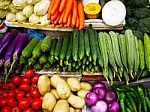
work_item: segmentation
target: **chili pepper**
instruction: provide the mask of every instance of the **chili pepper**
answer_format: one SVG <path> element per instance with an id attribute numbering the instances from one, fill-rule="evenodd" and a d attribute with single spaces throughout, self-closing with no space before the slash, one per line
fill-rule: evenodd
<path id="1" fill-rule="evenodd" d="M 129 92 L 130 94 L 133 98 L 135 102 L 138 102 L 137 95 L 136 97 L 135 92 Z"/>
<path id="2" fill-rule="evenodd" d="M 150 100 L 150 88 L 148 88 L 148 96 Z"/>
<path id="3" fill-rule="evenodd" d="M 144 88 L 144 96 L 147 97 L 148 97 L 148 92 L 147 88 Z"/>
<path id="4" fill-rule="evenodd" d="M 134 93 L 136 95 L 138 102 L 138 112 L 141 112 L 141 100 L 139 94 L 137 93 L 137 89 Z"/>
<path id="5" fill-rule="evenodd" d="M 150 112 L 150 101 L 148 97 L 145 97 L 145 99 L 147 106 L 147 108 Z"/>
<path id="6" fill-rule="evenodd" d="M 126 108 L 127 112 L 133 112 L 128 108 Z"/>
<path id="7" fill-rule="evenodd" d="M 126 97 L 125 102 L 126 106 L 133 112 L 134 110 L 132 107 L 132 106 L 128 99 Z"/>
<path id="8" fill-rule="evenodd" d="M 126 111 L 125 102 L 125 94 L 122 92 L 120 95 L 120 102 L 121 112 L 128 112 Z"/>

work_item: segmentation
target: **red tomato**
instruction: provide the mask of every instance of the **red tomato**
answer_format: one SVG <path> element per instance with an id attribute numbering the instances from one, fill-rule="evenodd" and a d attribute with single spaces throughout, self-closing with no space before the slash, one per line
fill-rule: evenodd
<path id="1" fill-rule="evenodd" d="M 37 85 L 33 84 L 31 86 L 31 91 L 35 89 L 38 89 Z"/>
<path id="2" fill-rule="evenodd" d="M 2 98 L 1 100 L 0 98 L 0 107 L 3 107 L 7 105 L 7 99 L 6 98 Z"/>
<path id="3" fill-rule="evenodd" d="M 18 92 L 16 97 L 18 101 L 22 100 L 24 98 L 25 92 L 21 91 L 19 92 Z"/>
<path id="4" fill-rule="evenodd" d="M 7 97 L 8 95 L 6 91 L 2 91 L 2 97 Z"/>
<path id="5" fill-rule="evenodd" d="M 30 89 L 30 86 L 27 84 L 23 84 L 23 82 L 20 86 L 20 90 L 27 91 L 31 90 Z"/>
<path id="6" fill-rule="evenodd" d="M 7 83 L 8 89 L 15 89 L 15 85 L 11 82 L 9 82 Z"/>
<path id="7" fill-rule="evenodd" d="M 19 88 L 15 89 L 16 94 L 21 90 L 17 89 Z"/>
<path id="8" fill-rule="evenodd" d="M 21 112 L 21 110 L 16 106 L 12 108 L 12 112 Z"/>
<path id="9" fill-rule="evenodd" d="M 14 98 L 8 98 L 7 101 L 8 106 L 10 107 L 14 107 L 18 104 L 17 103 Z"/>
<path id="10" fill-rule="evenodd" d="M 12 109 L 10 107 L 6 106 L 2 108 L 1 112 L 12 112 Z"/>
<path id="11" fill-rule="evenodd" d="M 23 111 L 25 112 L 33 112 L 33 109 L 32 108 L 28 108 Z"/>
<path id="12" fill-rule="evenodd" d="M 25 84 L 29 84 L 30 83 L 30 79 L 29 79 L 25 77 L 22 78 L 22 83 Z"/>
<path id="13" fill-rule="evenodd" d="M 35 99 L 33 100 L 31 105 L 34 110 L 40 110 L 42 107 L 42 100 L 40 99 Z"/>
<path id="14" fill-rule="evenodd" d="M 21 77 L 16 75 L 12 77 L 12 83 L 15 85 L 19 85 L 21 82 Z"/>
<path id="15" fill-rule="evenodd" d="M 33 98 L 39 98 L 40 97 L 40 93 L 38 89 L 35 89 L 31 91 L 31 96 L 32 94 Z"/>
<path id="16" fill-rule="evenodd" d="M 15 97 L 16 95 L 15 90 L 10 90 L 8 93 L 8 97 Z"/>
<path id="17" fill-rule="evenodd" d="M 32 84 L 37 84 L 39 77 L 38 73 L 37 75 L 36 73 L 32 78 L 31 80 Z"/>
<path id="18" fill-rule="evenodd" d="M 30 69 L 29 69 L 25 71 L 25 77 L 30 78 L 35 74 L 34 70 Z"/>
<path id="19" fill-rule="evenodd" d="M 30 105 L 30 99 L 28 98 L 23 98 L 20 102 L 19 100 L 19 105 L 18 103 L 19 109 L 23 110 L 29 107 Z"/>
<path id="20" fill-rule="evenodd" d="M 30 92 L 29 94 L 28 92 L 26 95 L 27 98 L 30 98 L 31 96 Z"/>

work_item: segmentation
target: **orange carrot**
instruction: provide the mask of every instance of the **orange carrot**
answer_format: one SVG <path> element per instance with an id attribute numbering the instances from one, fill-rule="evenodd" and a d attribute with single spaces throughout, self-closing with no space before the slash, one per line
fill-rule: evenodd
<path id="1" fill-rule="evenodd" d="M 59 8 L 61 0 L 55 0 L 55 2 L 51 10 L 51 14 L 54 15 L 55 13 Z"/>
<path id="2" fill-rule="evenodd" d="M 54 24 L 57 24 L 60 18 L 60 15 L 58 15 L 58 16 L 54 22 Z"/>
<path id="3" fill-rule="evenodd" d="M 63 27 L 63 24 L 58 25 L 61 27 Z"/>
<path id="4" fill-rule="evenodd" d="M 65 29 L 67 26 L 65 23 L 64 25 Z"/>
<path id="5" fill-rule="evenodd" d="M 71 12 L 68 17 L 67 24 L 68 28 L 71 24 L 71 21 L 72 17 L 71 19 L 72 15 Z"/>
<path id="6" fill-rule="evenodd" d="M 50 20 L 50 16 L 52 15 L 50 15 L 51 11 L 51 10 L 54 4 L 54 0 L 51 0 L 48 10 L 48 14 L 47 19 Z"/>
<path id="7" fill-rule="evenodd" d="M 59 21 L 59 24 L 63 23 L 63 19 L 66 9 L 67 8 L 64 8 L 62 13 L 61 14 Z"/>
<path id="8" fill-rule="evenodd" d="M 68 0 L 66 6 L 66 11 L 63 19 L 63 23 L 66 23 L 68 18 L 69 14 L 71 11 L 73 4 L 73 0 Z"/>
<path id="9" fill-rule="evenodd" d="M 79 29 L 80 31 L 83 27 L 84 29 L 84 22 L 85 18 L 84 13 L 84 8 L 82 3 L 80 1 L 78 4 L 78 9 L 79 21 L 80 25 L 79 23 Z"/>
<path id="10" fill-rule="evenodd" d="M 59 12 L 62 12 L 64 8 L 67 1 L 68 0 L 61 0 L 61 2 L 59 8 Z"/>
<path id="11" fill-rule="evenodd" d="M 54 20 L 58 17 L 59 13 L 58 9 L 55 14 L 53 16 L 52 15 L 50 19 L 53 21 Z"/>
<path id="12" fill-rule="evenodd" d="M 53 28 L 56 26 L 53 22 L 52 27 Z"/>
<path id="13" fill-rule="evenodd" d="M 79 22 L 79 16 L 77 14 L 76 23 L 76 27 L 78 28 L 80 23 Z"/>
<path id="14" fill-rule="evenodd" d="M 73 4 L 72 17 L 72 26 L 75 26 L 77 15 L 77 4 L 76 0 L 72 0 L 74 1 Z"/>

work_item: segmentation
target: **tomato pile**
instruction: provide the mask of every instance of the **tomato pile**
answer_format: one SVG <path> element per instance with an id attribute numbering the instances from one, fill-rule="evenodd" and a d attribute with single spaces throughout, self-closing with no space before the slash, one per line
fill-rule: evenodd
<path id="1" fill-rule="evenodd" d="M 10 81 L 6 84 L 2 82 L 0 84 L 0 112 L 22 112 L 20 111 L 26 112 L 30 112 L 37 111 L 42 109 L 42 96 L 41 96 L 39 91 L 37 87 L 37 84 L 39 76 L 38 74 L 34 74 L 36 73 L 31 69 L 25 71 L 25 75 L 23 77 L 16 75 L 12 77 L 11 81 Z"/>

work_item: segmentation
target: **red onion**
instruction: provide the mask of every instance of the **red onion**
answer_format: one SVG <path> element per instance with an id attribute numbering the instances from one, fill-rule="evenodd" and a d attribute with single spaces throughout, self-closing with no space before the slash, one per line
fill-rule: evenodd
<path id="1" fill-rule="evenodd" d="M 107 106 L 106 102 L 102 101 L 99 101 L 96 103 L 97 104 L 91 107 L 91 112 L 107 112 L 108 107 Z"/>
<path id="2" fill-rule="evenodd" d="M 98 96 L 93 92 L 89 92 L 86 94 L 85 101 L 88 106 L 90 106 L 95 105 L 98 100 Z"/>
<path id="3" fill-rule="evenodd" d="M 111 105 L 110 103 L 109 112 L 119 112 L 120 108 L 120 106 L 118 102 L 113 102 Z"/>
<path id="4" fill-rule="evenodd" d="M 105 98 L 106 103 L 111 104 L 111 103 L 116 101 L 117 100 L 116 93 L 112 90 L 108 90 Z"/>
<path id="5" fill-rule="evenodd" d="M 107 91 L 105 88 L 101 87 L 98 87 L 94 89 L 93 92 L 97 94 L 99 100 L 103 100 L 105 98 Z"/>
<path id="6" fill-rule="evenodd" d="M 102 82 L 95 82 L 97 83 L 93 84 L 93 89 L 97 88 L 98 87 L 106 88 L 105 84 Z"/>

